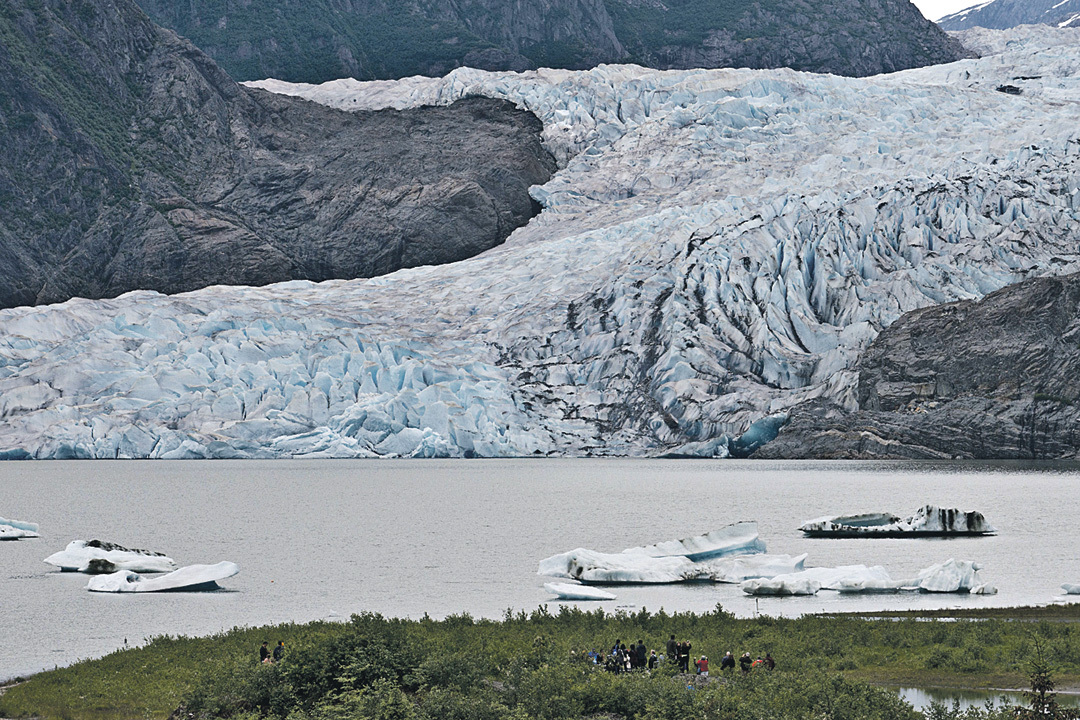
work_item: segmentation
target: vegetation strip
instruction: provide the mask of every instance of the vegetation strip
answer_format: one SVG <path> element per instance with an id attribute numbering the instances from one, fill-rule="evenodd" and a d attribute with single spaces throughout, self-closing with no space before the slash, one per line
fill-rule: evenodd
<path id="1" fill-rule="evenodd" d="M 719 607 L 712 613 L 606 613 L 563 606 L 553 615 L 543 606 L 530 614 L 508 612 L 500 622 L 459 615 L 440 621 L 385 618 L 374 614 L 354 615 L 349 622 L 243 628 L 204 638 L 156 636 L 144 646 L 35 676 L 0 696 L 0 717 L 80 718 L 166 718 L 180 708 L 184 717 L 325 719 L 354 718 L 517 718 L 621 718 L 640 720 L 695 717 L 912 719 L 920 716 L 880 684 L 980 688 L 1029 686 L 1033 662 L 1041 658 L 1059 685 L 1080 685 L 1080 623 L 1039 620 L 1031 608 L 1013 614 L 1033 621 L 1019 623 L 1003 617 L 972 622 L 900 617 L 888 623 L 864 617 L 736 618 Z M 652 672 L 609 673 L 586 658 L 591 649 L 607 655 L 616 640 L 665 652 L 669 636 L 692 643 L 691 658 L 709 657 L 710 678 L 678 674 L 674 663 L 665 662 Z M 736 657 L 773 655 L 776 670 L 720 671 L 720 660 L 729 649 Z M 284 643 L 284 655 L 278 663 L 259 663 L 261 642 Z M 993 715 L 986 709 L 953 716 L 941 715 L 973 720 Z"/>

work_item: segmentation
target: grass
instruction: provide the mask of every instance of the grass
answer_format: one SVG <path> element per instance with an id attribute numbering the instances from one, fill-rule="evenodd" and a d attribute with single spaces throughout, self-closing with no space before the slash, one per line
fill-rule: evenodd
<path id="1" fill-rule="evenodd" d="M 608 614 L 565 608 L 553 616 L 544 607 L 529 615 L 508 613 L 502 621 L 475 620 L 465 614 L 441 621 L 388 619 L 375 615 L 354 616 L 351 622 L 243 628 L 204 638 L 158 637 L 143 646 L 37 675 L 0 696 L 0 716 L 108 720 L 124 718 L 166 718 L 181 705 L 209 708 L 207 717 L 226 717 L 253 711 L 262 716 L 280 717 L 339 701 L 349 692 L 383 682 L 393 692 L 416 698 L 440 683 L 465 694 L 497 682 L 525 686 L 541 680 L 506 680 L 509 667 L 536 673 L 540 667 L 561 673 L 591 648 L 608 649 L 616 638 L 662 649 L 669 633 L 692 640 L 694 656 L 708 655 L 715 664 L 725 651 L 774 654 L 779 664 L 776 677 L 814 683 L 814 673 L 831 673 L 846 682 L 924 687 L 1026 688 L 1033 643 L 1041 643 L 1059 686 L 1080 687 L 1080 626 L 1077 606 L 1051 607 L 949 612 L 960 621 L 943 622 L 924 612 L 866 616 L 737 619 L 719 609 L 710 614 Z M 283 667 L 264 672 L 255 660 L 260 642 L 284 640 L 288 651 Z M 597 682 L 591 679 L 574 701 L 588 707 Z"/>

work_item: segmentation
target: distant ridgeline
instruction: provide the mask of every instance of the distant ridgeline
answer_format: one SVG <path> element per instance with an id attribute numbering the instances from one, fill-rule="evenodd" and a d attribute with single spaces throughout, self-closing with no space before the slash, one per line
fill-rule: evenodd
<path id="1" fill-rule="evenodd" d="M 316 83 L 347 76 L 363 79 L 385 79 L 419 75 L 440 76 L 461 65 L 490 70 L 522 70 L 539 67 L 588 68 L 601 63 L 631 62 L 658 68 L 726 67 L 779 68 L 862 76 L 951 61 L 967 56 L 962 46 L 924 18 L 908 0 L 759 0 L 541 0 L 511 3 L 500 0 L 255 0 L 239 3 L 222 0 L 138 0 L 153 20 L 191 39 L 237 80 L 271 78 Z"/>
<path id="2" fill-rule="evenodd" d="M 992 29 L 1006 29 L 1022 25 L 1042 24 L 1063 27 L 1080 27 L 1080 0 L 1008 0 L 994 0 L 990 2 L 976 5 L 938 20 L 938 25 L 943 29 L 949 31 L 958 31 L 976 27 Z"/>

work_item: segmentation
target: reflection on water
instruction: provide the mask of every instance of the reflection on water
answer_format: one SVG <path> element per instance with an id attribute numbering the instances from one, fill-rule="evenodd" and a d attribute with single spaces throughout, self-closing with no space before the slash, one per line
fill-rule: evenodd
<path id="1" fill-rule="evenodd" d="M 951 708 L 957 703 L 963 709 L 975 707 L 985 707 L 988 702 L 995 706 L 1027 706 L 1029 701 L 1021 691 L 979 690 L 956 688 L 911 688 L 903 687 L 897 689 L 901 698 L 911 704 L 916 711 L 924 712 L 929 709 L 931 703 L 939 703 Z M 1070 708 L 1080 708 L 1080 695 L 1058 693 L 1056 700 L 1060 706 Z"/>

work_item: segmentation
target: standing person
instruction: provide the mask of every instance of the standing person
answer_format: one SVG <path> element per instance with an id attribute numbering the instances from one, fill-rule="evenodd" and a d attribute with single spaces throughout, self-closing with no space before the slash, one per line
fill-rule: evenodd
<path id="1" fill-rule="evenodd" d="M 729 669 L 734 670 L 735 664 L 735 660 L 731 651 L 727 651 L 725 655 L 721 661 L 720 668 L 722 672 Z"/>
<path id="2" fill-rule="evenodd" d="M 675 635 L 671 635 L 666 645 L 666 657 L 672 662 L 677 662 L 677 644 L 675 639 Z"/>
<path id="3" fill-rule="evenodd" d="M 636 649 L 636 667 L 640 669 L 644 669 L 646 665 L 647 655 L 647 650 L 642 640 L 639 639 Z"/>
<path id="4" fill-rule="evenodd" d="M 655 650 L 652 650 L 648 658 L 647 663 L 647 668 L 650 670 L 655 670 L 659 663 L 659 659 L 657 655 Z"/>
<path id="5" fill-rule="evenodd" d="M 284 651 L 284 645 L 283 641 L 279 640 L 278 645 L 274 648 L 272 656 L 275 663 L 280 661 L 283 657 Z"/>
<path id="6" fill-rule="evenodd" d="M 749 652 L 744 652 L 744 654 L 740 657 L 739 662 L 740 668 L 743 673 L 749 673 L 752 665 L 752 660 Z"/>
<path id="7" fill-rule="evenodd" d="M 766 669 L 772 671 L 775 667 L 775 660 L 771 656 L 771 654 L 767 652 L 764 659 L 764 662 Z"/>
<path id="8" fill-rule="evenodd" d="M 708 658 L 703 654 L 700 659 L 695 663 L 697 670 L 698 674 L 706 678 L 709 676 L 709 671 Z"/>
<path id="9" fill-rule="evenodd" d="M 682 642 L 680 653 L 680 662 L 683 673 L 688 673 L 689 671 L 690 656 L 692 645 L 689 641 Z"/>
<path id="10" fill-rule="evenodd" d="M 262 663 L 266 663 L 270 662 L 270 658 L 271 654 L 268 648 L 268 641 L 263 641 L 259 651 L 260 661 Z"/>

